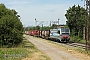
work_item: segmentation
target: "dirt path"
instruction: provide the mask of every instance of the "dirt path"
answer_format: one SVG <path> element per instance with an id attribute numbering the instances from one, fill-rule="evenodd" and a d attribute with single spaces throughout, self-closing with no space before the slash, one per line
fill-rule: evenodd
<path id="1" fill-rule="evenodd" d="M 61 48 L 61 50 L 55 47 L 51 46 L 46 43 L 39 41 L 41 40 L 37 40 L 34 38 L 30 37 L 26 35 L 24 35 L 24 37 L 34 44 L 38 49 L 45 53 L 53 60 L 81 60 L 81 59 L 74 56 L 67 52 L 62 50 Z"/>

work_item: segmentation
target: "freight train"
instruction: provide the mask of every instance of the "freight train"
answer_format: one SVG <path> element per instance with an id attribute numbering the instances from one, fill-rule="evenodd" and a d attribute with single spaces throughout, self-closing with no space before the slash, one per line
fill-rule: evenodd
<path id="1" fill-rule="evenodd" d="M 68 42 L 70 39 L 70 32 L 69 28 L 61 27 L 59 28 L 47 30 L 35 30 L 25 31 L 26 34 L 33 36 L 40 37 L 46 39 L 48 39 L 60 42 Z"/>

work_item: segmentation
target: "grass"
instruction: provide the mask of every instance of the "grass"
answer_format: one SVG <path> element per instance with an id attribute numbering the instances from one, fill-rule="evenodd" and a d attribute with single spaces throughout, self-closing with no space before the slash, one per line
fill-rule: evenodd
<path id="1" fill-rule="evenodd" d="M 86 55 L 90 56 L 90 50 L 81 50 L 83 49 L 79 47 L 74 50 L 78 51 L 79 53 L 88 54 Z"/>
<path id="2" fill-rule="evenodd" d="M 34 45 L 30 42 L 24 38 L 23 42 L 18 46 L 14 48 L 0 48 L 0 60 L 49 60 L 51 59 L 42 52 L 35 47 L 35 45 Z"/>
<path id="3" fill-rule="evenodd" d="M 17 48 L 0 48 L 0 60 L 19 60 L 26 57 L 26 56 L 28 52 L 28 51 L 25 50 L 27 49 Z"/>
<path id="4" fill-rule="evenodd" d="M 85 45 L 86 41 L 87 40 L 82 39 L 77 36 L 73 36 L 73 38 L 71 35 L 70 40 L 71 41 L 73 42 L 84 43 Z"/>
<path id="5" fill-rule="evenodd" d="M 80 38 L 77 36 L 73 36 L 72 38 L 71 36 L 71 41 L 75 42 L 80 43 L 86 44 L 86 40 L 84 40 Z M 90 56 L 90 49 L 84 50 L 81 49 L 83 48 L 78 47 L 76 50 L 79 52 L 86 54 Z"/>

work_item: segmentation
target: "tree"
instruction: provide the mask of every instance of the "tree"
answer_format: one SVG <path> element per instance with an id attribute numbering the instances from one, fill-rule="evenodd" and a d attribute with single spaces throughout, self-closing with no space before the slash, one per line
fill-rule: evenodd
<path id="1" fill-rule="evenodd" d="M 40 30 L 40 26 L 36 26 L 35 28 L 36 30 Z"/>
<path id="2" fill-rule="evenodd" d="M 7 9 L 4 4 L 0 4 L 0 46 L 3 47 L 1 46 L 10 47 L 17 45 L 22 42 L 23 38 L 22 40 L 23 36 L 23 26 L 18 16 L 17 17 L 17 12 L 14 10 Z"/>
<path id="3" fill-rule="evenodd" d="M 71 31 L 71 32 L 74 31 L 76 36 L 78 35 L 79 31 L 83 32 L 83 27 L 85 27 L 86 22 L 85 24 L 86 20 L 86 11 L 82 6 L 81 8 L 78 4 L 78 6 L 74 5 L 75 6 L 70 7 L 67 11 L 65 15 L 67 19 L 67 24 Z M 82 34 L 83 36 L 83 33 Z"/>

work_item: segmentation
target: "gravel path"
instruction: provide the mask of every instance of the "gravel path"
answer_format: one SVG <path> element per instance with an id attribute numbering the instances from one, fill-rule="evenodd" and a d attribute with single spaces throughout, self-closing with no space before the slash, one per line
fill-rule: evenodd
<path id="1" fill-rule="evenodd" d="M 30 37 L 26 35 L 24 35 L 24 37 L 34 44 L 38 49 L 45 53 L 53 60 L 82 60 L 78 58 L 65 51 L 61 50 L 57 48 L 47 44 L 48 43 L 41 42 L 40 40 L 36 40 L 35 38 Z"/>

